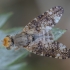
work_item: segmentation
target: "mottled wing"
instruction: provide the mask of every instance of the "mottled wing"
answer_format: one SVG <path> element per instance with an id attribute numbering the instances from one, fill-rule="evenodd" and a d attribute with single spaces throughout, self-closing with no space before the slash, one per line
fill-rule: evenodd
<path id="1" fill-rule="evenodd" d="M 47 32 L 52 29 L 52 26 L 53 28 L 55 24 L 56 25 L 60 19 L 64 11 L 62 7 L 60 6 L 56 6 L 52 8 L 45 12 L 41 15 L 36 18 L 35 18 L 30 22 L 27 24 L 23 30 L 23 32 L 27 33 L 28 34 L 38 34 L 41 35 L 39 34 L 43 35 L 46 33 L 44 32 Z"/>
<path id="2" fill-rule="evenodd" d="M 29 51 L 32 52 L 38 55 L 50 57 L 59 58 L 65 58 L 70 57 L 70 55 L 69 57 L 70 51 L 69 53 L 70 50 L 67 50 L 65 45 L 61 44 L 63 43 L 54 42 L 54 37 L 51 31 L 52 27 L 54 27 L 55 23 L 56 25 L 60 19 L 62 15 L 64 10 L 63 9 L 61 6 L 58 6 L 54 7 L 47 11 L 41 15 L 34 19 L 30 22 L 28 23 L 30 24 L 26 25 L 23 31 L 23 33 L 26 33 L 28 37 L 29 42 L 28 46 L 24 47 Z"/>
<path id="3" fill-rule="evenodd" d="M 52 57 L 52 58 L 65 59 L 70 58 L 70 49 L 67 49 L 66 46 L 61 43 L 57 42 L 55 42 L 55 41 L 51 43 L 47 43 L 42 41 L 36 40 L 36 41 L 32 43 L 27 47 L 25 48 L 29 50 L 28 51 L 32 52 L 33 53 L 41 56 Z"/>

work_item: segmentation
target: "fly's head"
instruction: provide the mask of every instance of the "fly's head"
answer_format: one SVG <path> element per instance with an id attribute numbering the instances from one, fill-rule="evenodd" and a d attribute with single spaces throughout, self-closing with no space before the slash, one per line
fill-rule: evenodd
<path id="1" fill-rule="evenodd" d="M 11 49 L 11 48 L 14 44 L 12 37 L 9 35 L 7 35 L 3 40 L 3 44 L 7 49 Z"/>

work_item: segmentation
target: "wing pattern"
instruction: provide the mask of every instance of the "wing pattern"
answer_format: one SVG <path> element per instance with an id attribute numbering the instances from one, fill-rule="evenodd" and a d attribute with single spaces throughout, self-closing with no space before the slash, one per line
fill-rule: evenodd
<path id="1" fill-rule="evenodd" d="M 25 33 L 32 36 L 33 34 L 35 38 L 35 40 L 31 41 L 28 46 L 24 47 L 29 51 L 32 52 L 38 55 L 50 57 L 62 59 L 70 58 L 70 49 L 67 49 L 66 46 L 61 43 L 57 42 L 54 41 L 54 37 L 51 31 L 52 27 L 54 27 L 54 25 L 56 25 L 60 19 L 64 11 L 62 7 L 61 6 L 58 6 L 54 7 L 49 10 L 45 12 L 41 15 L 36 18 L 34 18 L 31 22 L 30 21 L 28 25 L 26 25 L 23 31 Z"/>

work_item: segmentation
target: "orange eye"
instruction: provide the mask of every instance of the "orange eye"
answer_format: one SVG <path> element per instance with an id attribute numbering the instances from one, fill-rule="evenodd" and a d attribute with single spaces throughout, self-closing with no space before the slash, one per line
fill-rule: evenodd
<path id="1" fill-rule="evenodd" d="M 3 41 L 3 45 L 7 48 L 10 47 L 11 41 L 12 40 L 8 37 L 5 37 Z"/>

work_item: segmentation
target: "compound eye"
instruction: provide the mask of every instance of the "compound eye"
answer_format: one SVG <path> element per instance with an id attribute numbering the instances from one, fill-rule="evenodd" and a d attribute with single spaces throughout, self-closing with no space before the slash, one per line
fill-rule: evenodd
<path id="1" fill-rule="evenodd" d="M 10 37 L 5 37 L 3 40 L 3 45 L 7 48 L 9 48 L 11 44 L 11 40 Z"/>

